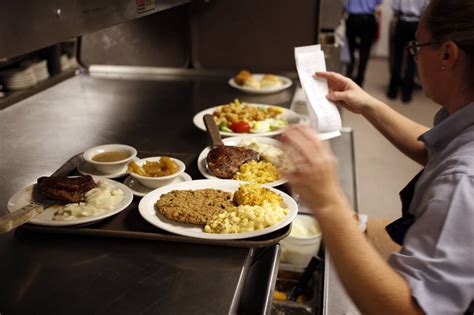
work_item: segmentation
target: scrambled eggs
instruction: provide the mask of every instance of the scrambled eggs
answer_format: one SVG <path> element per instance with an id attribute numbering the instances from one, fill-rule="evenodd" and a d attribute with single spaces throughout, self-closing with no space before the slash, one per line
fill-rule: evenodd
<path id="1" fill-rule="evenodd" d="M 234 200 L 239 206 L 227 210 L 213 216 L 206 224 L 204 231 L 210 233 L 238 233 L 259 230 L 273 225 L 285 219 L 288 213 L 288 209 L 281 206 L 282 197 L 270 190 L 262 187 L 256 184 L 245 184 L 240 186 L 238 191 L 234 194 Z"/>
<path id="2" fill-rule="evenodd" d="M 233 176 L 234 179 L 263 184 L 275 181 L 281 178 L 280 172 L 278 170 L 272 163 L 263 161 L 257 161 L 253 160 L 249 162 L 244 163 L 240 166 L 240 170 Z"/>
<path id="3" fill-rule="evenodd" d="M 261 206 L 255 206 L 241 205 L 229 211 L 225 211 L 212 218 L 205 226 L 205 231 L 209 233 L 238 233 L 258 230 L 263 229 L 283 220 L 284 220 L 288 213 L 288 209 L 282 207 L 277 205 L 273 205 L 269 203 L 266 203 Z"/>

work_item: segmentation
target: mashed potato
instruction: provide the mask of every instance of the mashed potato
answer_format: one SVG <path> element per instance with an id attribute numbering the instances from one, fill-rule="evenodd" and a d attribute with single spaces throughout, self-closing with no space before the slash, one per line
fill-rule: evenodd
<path id="1" fill-rule="evenodd" d="M 204 231 L 210 233 L 238 233 L 259 230 L 273 225 L 285 219 L 288 213 L 288 209 L 281 206 L 283 200 L 281 196 L 272 191 L 257 184 L 242 184 L 234 195 L 234 202 L 238 205 L 213 216 L 206 224 Z"/>
<path id="2" fill-rule="evenodd" d="M 264 143 L 260 143 L 254 138 L 248 138 L 250 139 L 245 139 L 238 143 L 237 146 L 252 149 L 260 154 L 261 158 L 266 161 L 271 163 L 278 168 L 286 171 L 291 168 L 290 163 L 289 157 L 284 153 L 284 151 L 277 147 L 269 144 Z"/>
<path id="3" fill-rule="evenodd" d="M 237 180 L 241 180 L 250 182 L 263 184 L 275 181 L 281 178 L 281 175 L 277 168 L 270 162 L 252 160 L 251 162 L 244 163 L 240 166 L 240 170 L 235 174 L 233 178 Z"/>
<path id="4" fill-rule="evenodd" d="M 97 187 L 92 189 L 85 194 L 85 202 L 67 204 L 59 207 L 54 215 L 53 220 L 60 220 L 62 221 L 78 219 L 84 217 L 99 215 L 111 211 L 117 207 L 123 199 L 123 191 L 115 187 L 115 186 L 104 181 L 98 181 Z"/>

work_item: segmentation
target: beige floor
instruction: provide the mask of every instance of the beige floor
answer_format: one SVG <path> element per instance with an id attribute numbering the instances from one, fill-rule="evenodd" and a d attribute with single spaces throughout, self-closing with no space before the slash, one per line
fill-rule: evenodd
<path id="1" fill-rule="evenodd" d="M 400 217 L 400 204 L 398 193 L 415 174 L 420 170 L 421 166 L 410 160 L 394 147 L 361 116 L 344 110 L 342 114 L 344 127 L 350 127 L 354 130 L 357 184 L 359 209 L 361 213 L 367 214 L 371 217 L 394 219 Z M 387 103 L 399 112 L 418 122 L 431 126 L 434 115 L 440 107 L 424 96 L 423 91 L 415 91 L 412 103 L 404 104 L 400 100 L 392 101 L 384 97 L 389 78 L 387 61 L 383 59 L 370 59 L 368 67 L 364 89 L 374 96 Z"/>

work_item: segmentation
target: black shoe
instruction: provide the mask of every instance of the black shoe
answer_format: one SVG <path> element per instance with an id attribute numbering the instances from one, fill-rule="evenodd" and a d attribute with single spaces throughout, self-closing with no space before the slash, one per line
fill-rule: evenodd
<path id="1" fill-rule="evenodd" d="M 386 97 L 393 100 L 397 98 L 397 92 L 392 90 L 388 90 L 386 93 Z"/>
<path id="2" fill-rule="evenodd" d="M 404 94 L 403 96 L 402 94 L 402 99 L 401 99 L 403 103 L 407 103 L 411 102 L 412 98 L 412 95 L 410 94 Z"/>

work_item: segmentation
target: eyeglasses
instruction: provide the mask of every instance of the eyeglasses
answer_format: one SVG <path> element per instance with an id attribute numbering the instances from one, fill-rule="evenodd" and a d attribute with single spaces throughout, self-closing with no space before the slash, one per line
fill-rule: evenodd
<path id="1" fill-rule="evenodd" d="M 422 47 L 432 45 L 437 44 L 436 42 L 432 42 L 420 43 L 416 41 L 410 41 L 409 43 L 408 41 L 407 49 L 410 55 L 415 56 L 418 54 Z"/>

